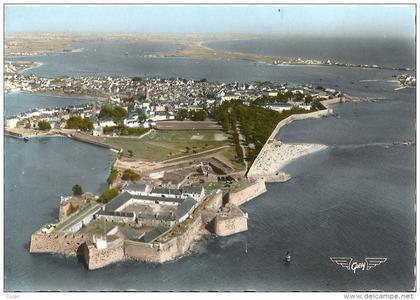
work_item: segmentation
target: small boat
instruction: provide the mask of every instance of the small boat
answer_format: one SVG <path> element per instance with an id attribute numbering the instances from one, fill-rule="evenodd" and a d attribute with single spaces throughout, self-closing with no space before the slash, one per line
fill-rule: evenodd
<path id="1" fill-rule="evenodd" d="M 287 262 L 291 262 L 291 255 L 289 251 L 287 251 L 285 257 L 285 261 Z"/>
<path id="2" fill-rule="evenodd" d="M 26 144 L 29 140 L 27 137 L 24 137 L 23 139 Z"/>

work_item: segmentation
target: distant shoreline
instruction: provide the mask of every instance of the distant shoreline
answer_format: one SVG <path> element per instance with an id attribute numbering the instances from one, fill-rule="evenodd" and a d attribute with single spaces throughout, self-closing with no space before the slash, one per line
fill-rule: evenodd
<path id="1" fill-rule="evenodd" d="M 168 42 L 178 44 L 182 47 L 174 51 L 164 52 L 159 52 L 158 55 L 168 58 L 173 57 L 182 57 L 200 59 L 238 59 L 260 63 L 264 63 L 274 65 L 300 65 L 307 66 L 312 65 L 376 69 L 380 69 L 402 71 L 415 71 L 415 68 L 404 68 L 386 67 L 374 65 L 358 64 L 339 62 L 335 62 L 331 60 L 285 57 L 280 57 L 269 55 L 265 55 L 247 52 L 217 50 L 206 45 L 204 43 L 219 41 L 251 40 L 263 38 L 265 36 L 248 35 L 244 36 L 232 35 L 217 35 L 165 34 L 111 34 L 99 36 L 96 34 L 65 35 L 61 34 L 41 34 L 37 36 L 28 36 L 24 34 L 15 34 L 6 38 L 5 57 L 12 55 L 9 44 L 14 40 L 20 42 L 24 50 L 25 56 L 33 56 L 38 55 L 42 52 L 43 55 L 50 53 L 65 53 L 67 49 L 72 49 L 67 52 L 78 52 L 83 50 L 83 48 L 74 48 L 74 43 L 84 41 L 125 40 L 140 41 Z M 47 37 L 51 42 L 47 44 L 43 38 Z M 50 45 L 54 39 L 54 46 Z"/>

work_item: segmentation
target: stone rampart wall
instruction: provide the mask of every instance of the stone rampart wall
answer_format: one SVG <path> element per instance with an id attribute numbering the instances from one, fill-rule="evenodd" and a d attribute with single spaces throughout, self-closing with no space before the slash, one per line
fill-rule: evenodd
<path id="1" fill-rule="evenodd" d="M 247 222 L 247 218 L 244 214 L 244 216 L 238 216 L 230 218 L 220 218 L 216 217 L 214 224 L 214 229 L 215 233 L 219 236 L 226 236 L 245 231 L 248 229 Z"/>
<path id="2" fill-rule="evenodd" d="M 87 266 L 89 270 L 92 270 L 104 267 L 113 263 L 121 261 L 125 259 L 124 250 L 124 241 L 120 239 L 108 244 L 108 247 L 104 249 L 97 249 L 94 244 L 88 243 L 84 244 L 79 251 L 79 255 L 83 257 Z"/>
<path id="3" fill-rule="evenodd" d="M 265 192 L 266 192 L 266 188 L 265 183 L 263 180 L 256 180 L 255 183 L 237 192 L 230 192 L 228 198 L 228 202 L 234 205 L 238 206 L 260 195 Z"/>
<path id="4" fill-rule="evenodd" d="M 31 238 L 30 247 L 30 253 L 58 253 L 68 255 L 76 255 L 78 247 L 87 241 L 92 239 L 92 236 L 90 234 L 56 233 L 45 234 L 39 232 L 32 234 Z"/>

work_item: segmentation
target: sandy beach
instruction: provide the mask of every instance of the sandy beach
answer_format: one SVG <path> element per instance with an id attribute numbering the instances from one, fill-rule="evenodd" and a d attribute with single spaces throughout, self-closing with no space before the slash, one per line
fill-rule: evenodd
<path id="1" fill-rule="evenodd" d="M 266 176 L 273 177 L 277 176 L 283 172 L 279 172 L 281 169 L 292 161 L 298 158 L 327 148 L 327 145 L 317 144 L 298 144 L 284 143 L 280 141 L 271 141 L 261 150 L 260 154 L 254 162 L 253 166 L 252 177 L 264 177 Z"/>

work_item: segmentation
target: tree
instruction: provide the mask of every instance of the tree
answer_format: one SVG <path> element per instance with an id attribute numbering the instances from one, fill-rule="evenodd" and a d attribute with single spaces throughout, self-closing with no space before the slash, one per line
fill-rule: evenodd
<path id="1" fill-rule="evenodd" d="M 186 109 L 180 109 L 177 114 L 176 116 L 176 120 L 180 121 L 184 121 L 188 116 L 188 110 Z"/>
<path id="2" fill-rule="evenodd" d="M 118 126 L 119 132 L 120 130 L 120 135 L 134 135 L 136 136 L 141 135 L 149 131 L 149 129 L 141 127 L 137 128 L 131 128 L 123 125 L 119 125 L 121 126 Z M 115 130 L 115 127 L 114 128 Z"/>
<path id="3" fill-rule="evenodd" d="M 110 184 L 112 184 L 116 179 L 118 175 L 118 171 L 115 169 L 111 169 L 110 174 L 107 179 L 107 183 Z"/>
<path id="4" fill-rule="evenodd" d="M 88 118 L 81 118 L 81 116 L 73 116 L 68 119 L 66 123 L 66 128 L 69 129 L 79 129 L 83 131 L 88 131 L 93 129 L 93 121 Z"/>
<path id="5" fill-rule="evenodd" d="M 103 106 L 98 116 L 98 118 L 102 120 L 105 119 L 111 119 L 115 121 L 117 123 L 122 121 L 128 114 L 128 113 L 123 107 L 119 106 L 117 106 L 113 108 L 109 106 Z"/>
<path id="6" fill-rule="evenodd" d="M 310 95 L 307 95 L 305 98 L 304 102 L 307 104 L 311 103 L 313 99 L 314 98 Z"/>
<path id="7" fill-rule="evenodd" d="M 74 207 L 72 203 L 70 203 L 70 205 L 68 209 L 66 215 L 67 213 L 67 217 L 68 216 L 75 212 L 79 209 L 79 206 L 78 205 L 74 205 Z"/>
<path id="8" fill-rule="evenodd" d="M 52 129 L 51 128 L 51 126 L 49 122 L 45 120 L 42 120 L 38 122 L 38 127 L 40 130 L 44 130 L 44 131 Z"/>
<path id="9" fill-rule="evenodd" d="M 290 91 L 289 91 L 284 94 L 287 98 L 289 102 L 293 96 L 293 93 Z"/>
<path id="10" fill-rule="evenodd" d="M 138 180 L 140 179 L 140 175 L 134 171 L 130 169 L 125 169 L 121 178 L 124 180 L 129 181 L 127 180 L 134 181 Z"/>
<path id="11" fill-rule="evenodd" d="M 190 119 L 194 121 L 203 121 L 205 120 L 207 116 L 207 112 L 203 110 L 200 110 L 196 111 L 190 111 L 189 116 Z"/>
<path id="12" fill-rule="evenodd" d="M 295 96 L 295 97 L 294 101 L 297 102 L 303 101 L 304 97 L 304 95 L 300 93 L 297 93 Z"/>
<path id="13" fill-rule="evenodd" d="M 73 193 L 74 196 L 78 196 L 82 195 L 83 191 L 82 192 L 82 188 L 79 184 L 75 184 L 72 189 Z"/>
<path id="14" fill-rule="evenodd" d="M 121 122 L 126 116 L 127 118 L 128 113 L 125 109 L 119 106 L 118 106 L 114 108 L 113 113 L 113 118 L 115 122 Z"/>
<path id="15" fill-rule="evenodd" d="M 118 195 L 119 191 L 118 188 L 112 188 L 103 192 L 98 199 L 98 202 L 102 203 L 106 203 L 108 202 Z"/>
<path id="16" fill-rule="evenodd" d="M 147 118 L 145 114 L 144 113 L 140 113 L 138 116 L 138 120 L 141 121 L 145 121 Z"/>
<path id="17" fill-rule="evenodd" d="M 142 78 L 138 76 L 136 76 L 132 78 L 132 82 L 133 81 L 137 82 L 142 81 Z"/>

